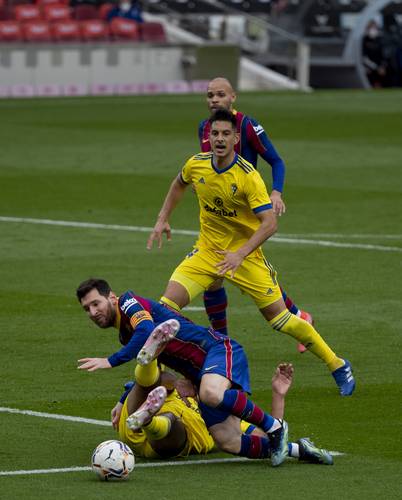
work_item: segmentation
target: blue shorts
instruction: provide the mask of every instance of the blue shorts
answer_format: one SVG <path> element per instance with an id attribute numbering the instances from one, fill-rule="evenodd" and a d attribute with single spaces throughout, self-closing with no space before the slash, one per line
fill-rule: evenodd
<path id="1" fill-rule="evenodd" d="M 206 357 L 200 374 L 200 378 L 205 374 L 211 373 L 220 375 L 231 381 L 234 389 L 238 389 L 251 394 L 248 363 L 246 355 L 242 346 L 232 339 L 226 337 L 222 342 L 211 348 Z M 223 422 L 231 414 L 226 411 L 210 407 L 201 402 L 199 404 L 202 416 L 206 424 L 207 428 L 215 424 Z"/>

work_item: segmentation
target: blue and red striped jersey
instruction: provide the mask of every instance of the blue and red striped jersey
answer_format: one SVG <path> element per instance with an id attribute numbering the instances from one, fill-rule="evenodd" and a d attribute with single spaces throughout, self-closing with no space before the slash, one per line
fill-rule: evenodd
<path id="1" fill-rule="evenodd" d="M 112 355 L 108 359 L 112 366 L 117 366 L 123 363 L 134 359 L 152 331 L 158 324 L 173 318 L 179 321 L 180 329 L 175 338 L 168 343 L 164 351 L 159 355 L 158 360 L 167 366 L 181 373 L 195 383 L 199 383 L 200 372 L 207 354 L 211 348 L 219 343 L 228 342 L 228 337 L 213 330 L 196 324 L 179 313 L 158 302 L 136 295 L 130 289 L 119 297 L 117 308 L 117 321 L 115 326 L 119 331 L 119 340 L 124 347 Z M 231 344 L 237 344 L 231 338 Z"/>

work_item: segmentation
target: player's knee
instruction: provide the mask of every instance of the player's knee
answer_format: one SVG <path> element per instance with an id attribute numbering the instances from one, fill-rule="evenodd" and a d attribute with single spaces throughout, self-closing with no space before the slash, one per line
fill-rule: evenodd
<path id="1" fill-rule="evenodd" d="M 222 402 L 222 398 L 220 395 L 213 386 L 206 385 L 202 385 L 200 389 L 199 396 L 202 402 L 207 405 L 211 407 L 215 408 Z"/>

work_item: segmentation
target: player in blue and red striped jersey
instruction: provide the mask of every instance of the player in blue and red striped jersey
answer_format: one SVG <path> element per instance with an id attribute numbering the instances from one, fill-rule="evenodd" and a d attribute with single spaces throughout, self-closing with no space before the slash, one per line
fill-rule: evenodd
<path id="1" fill-rule="evenodd" d="M 233 105 L 236 99 L 236 95 L 229 81 L 224 78 L 215 78 L 209 82 L 207 93 L 207 103 L 209 111 L 213 113 L 218 109 L 226 109 L 232 111 L 236 118 L 239 141 L 235 146 L 235 151 L 255 167 L 259 156 L 272 167 L 272 190 L 270 194 L 273 210 L 276 215 L 280 216 L 285 213 L 286 209 L 282 196 L 285 174 L 285 164 L 268 137 L 263 127 L 254 119 L 234 109 Z M 204 305 L 213 328 L 227 334 L 227 320 L 226 316 L 227 296 L 222 280 L 218 280 L 209 290 L 204 293 Z M 210 125 L 209 118 L 200 123 L 198 133 L 201 151 L 207 152 L 212 149 L 209 141 Z M 294 314 L 311 323 L 313 322 L 311 315 L 297 307 L 285 291 L 281 288 L 283 298 L 288 309 Z M 302 344 L 298 344 L 298 352 L 304 352 L 307 348 Z"/>
<path id="2" fill-rule="evenodd" d="M 90 279 L 80 284 L 76 293 L 82 306 L 92 321 L 101 328 L 114 327 L 119 330 L 119 338 L 124 347 L 107 358 L 83 358 L 78 361 L 80 370 L 94 371 L 101 368 L 112 368 L 137 357 L 144 345 L 148 347 L 142 362 L 148 364 L 158 355 L 159 362 L 177 371 L 193 382 L 199 389 L 201 414 L 215 442 L 223 451 L 255 459 L 271 457 L 272 466 L 280 465 L 288 455 L 287 432 L 287 423 L 265 412 L 249 399 L 250 384 L 247 358 L 241 345 L 227 336 L 208 328 L 197 325 L 177 312 L 162 304 L 139 296 L 128 290 L 119 297 L 115 295 L 106 281 L 98 279 Z M 262 429 L 266 434 L 262 436 L 243 434 L 240 427 L 241 419 Z M 153 358 L 147 355 L 151 352 Z"/>

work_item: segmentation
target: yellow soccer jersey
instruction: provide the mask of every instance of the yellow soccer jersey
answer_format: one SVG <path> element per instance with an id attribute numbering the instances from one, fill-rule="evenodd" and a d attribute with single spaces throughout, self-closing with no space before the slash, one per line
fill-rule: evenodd
<path id="1" fill-rule="evenodd" d="M 226 250 L 235 251 L 243 245 L 255 232 L 260 224 L 255 214 L 264 210 L 271 209 L 272 205 L 263 180 L 254 167 L 240 156 L 236 154 L 234 160 L 230 166 L 220 171 L 214 167 L 212 152 L 198 154 L 189 159 L 184 166 L 181 173 L 181 178 L 185 183 L 193 185 L 197 194 L 200 208 L 200 234 L 196 246 L 217 250 Z"/>
<path id="2" fill-rule="evenodd" d="M 186 456 L 190 454 L 205 454 L 211 451 L 214 446 L 214 442 L 206 427 L 199 410 L 197 402 L 192 398 L 188 398 L 188 407 L 175 389 L 166 399 L 159 413 L 171 412 L 182 420 L 187 432 L 187 444 L 184 450 L 180 454 L 180 456 Z M 126 420 L 128 416 L 127 403 L 127 398 L 123 405 L 119 423 L 119 437 L 130 446 L 136 456 L 148 458 L 159 458 L 158 454 L 153 450 L 143 430 L 134 431 L 128 428 L 126 424 Z"/>

